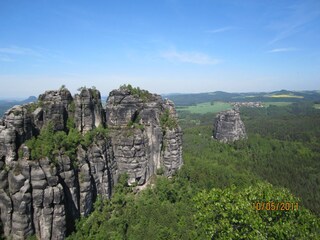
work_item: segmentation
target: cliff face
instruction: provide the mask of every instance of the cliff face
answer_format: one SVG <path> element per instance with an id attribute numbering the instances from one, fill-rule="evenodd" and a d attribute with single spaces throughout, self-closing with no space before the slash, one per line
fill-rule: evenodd
<path id="1" fill-rule="evenodd" d="M 97 196 L 111 197 L 112 189 L 120 174 L 125 173 L 129 174 L 129 183 L 145 184 L 160 168 L 167 177 L 171 175 L 182 166 L 181 130 L 177 123 L 176 114 L 172 102 L 162 100 L 160 96 L 144 91 L 121 87 L 121 89 L 112 91 L 108 99 L 106 109 L 103 109 L 99 90 L 83 88 L 80 93 L 72 97 L 69 91 L 63 88 L 57 91 L 48 91 L 40 95 L 37 103 L 20 106 L 16 106 L 8 111 L 0 122 L 0 217 L 5 236 L 10 236 L 14 239 L 24 239 L 29 235 L 36 234 L 39 239 L 63 239 L 73 229 L 75 220 L 80 216 L 88 215 L 91 211 L 95 200 Z M 25 141 L 39 134 L 48 124 L 52 124 L 54 132 L 70 132 L 70 120 L 74 122 L 74 126 L 83 136 L 100 126 L 107 127 L 109 135 L 93 134 L 87 144 L 78 144 L 73 155 L 67 154 L 67 149 L 61 148 L 52 155 L 42 157 L 38 159 L 32 159 L 32 150 L 27 147 Z"/>
<path id="2" fill-rule="evenodd" d="M 233 142 L 237 140 L 243 139 L 247 137 L 244 124 L 240 118 L 240 114 L 238 110 L 233 109 L 233 110 L 224 111 L 217 114 L 214 124 L 214 133 L 213 131 L 214 136 L 213 137 L 221 142 Z"/>
<path id="3" fill-rule="evenodd" d="M 163 168 L 164 174 L 168 176 L 172 175 L 182 164 L 182 148 L 181 139 L 182 135 L 180 127 L 174 124 L 171 126 L 164 126 L 169 120 L 176 122 L 177 118 L 173 103 L 167 100 L 165 101 L 158 95 L 141 92 L 142 98 L 137 94 L 131 94 L 127 88 L 120 90 L 115 90 L 111 92 L 106 107 L 107 125 L 112 130 L 111 139 L 112 137 L 114 155 L 118 166 L 119 173 L 129 173 L 129 182 L 136 182 L 143 185 L 153 174 L 156 174 L 157 169 Z M 167 113 L 170 119 L 165 119 Z"/>
<path id="4" fill-rule="evenodd" d="M 74 100 L 75 104 L 71 106 L 75 109 L 75 120 L 77 128 L 80 132 L 85 132 L 89 131 L 102 124 L 105 124 L 105 115 L 104 110 L 102 107 L 100 92 L 95 89 L 87 89 L 85 88 L 81 90 L 80 94 L 76 94 Z"/>

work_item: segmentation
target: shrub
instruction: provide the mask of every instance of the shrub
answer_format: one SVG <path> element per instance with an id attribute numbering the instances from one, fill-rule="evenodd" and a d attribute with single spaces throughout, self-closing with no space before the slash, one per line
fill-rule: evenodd
<path id="1" fill-rule="evenodd" d="M 108 135 L 108 130 L 101 126 L 92 130 L 92 131 L 87 132 L 83 137 L 78 130 L 74 128 L 74 123 L 72 118 L 69 118 L 67 126 L 68 126 L 68 133 L 61 131 L 54 132 L 53 124 L 49 123 L 46 127 L 43 128 L 38 136 L 32 138 L 25 143 L 31 152 L 31 160 L 39 160 L 40 158 L 47 157 L 53 162 L 55 162 L 55 157 L 60 154 L 64 154 L 68 156 L 71 160 L 75 160 L 76 158 L 77 147 L 81 144 L 85 147 L 89 147 L 94 140 L 98 138 L 106 138 Z"/>
<path id="2" fill-rule="evenodd" d="M 123 84 L 125 85 L 121 85 L 120 88 L 121 90 L 124 89 L 128 90 L 131 94 L 138 97 L 144 101 L 145 102 L 149 100 L 151 97 L 153 95 L 146 90 L 142 90 L 138 87 L 132 87 L 132 85 L 128 84 L 129 85 Z"/>
<path id="3" fill-rule="evenodd" d="M 171 116 L 169 110 L 167 109 L 161 114 L 160 119 L 160 124 L 163 130 L 168 129 L 173 130 L 171 129 L 177 128 L 178 124 L 176 119 Z"/>
<path id="4" fill-rule="evenodd" d="M 98 127 L 90 131 L 89 131 L 82 137 L 81 142 L 82 146 L 86 147 L 87 148 L 93 143 L 95 139 L 100 138 L 104 138 L 108 137 L 108 129 L 103 127 L 104 126 L 100 125 Z"/>
<path id="5" fill-rule="evenodd" d="M 205 235 L 211 239 L 306 239 L 313 239 L 318 234 L 320 229 L 319 220 L 307 210 L 299 206 L 299 209 L 291 209 L 284 212 L 279 209 L 270 210 L 257 210 L 253 207 L 255 203 L 276 203 L 287 202 L 296 204 L 300 201 L 287 190 L 273 187 L 272 184 L 260 183 L 255 186 L 246 188 L 239 191 L 234 186 L 224 189 L 213 189 L 209 192 L 203 191 L 198 194 L 194 198 L 195 207 L 198 209 L 195 215 L 195 221 L 199 235 Z"/>

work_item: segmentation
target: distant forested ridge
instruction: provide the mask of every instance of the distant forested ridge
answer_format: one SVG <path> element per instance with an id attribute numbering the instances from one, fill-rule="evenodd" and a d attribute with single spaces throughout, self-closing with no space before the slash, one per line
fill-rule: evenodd
<path id="1" fill-rule="evenodd" d="M 218 101 L 231 102 L 267 102 L 300 102 L 305 101 L 320 102 L 320 95 L 319 91 L 294 91 L 280 90 L 282 91 L 268 92 L 263 92 L 255 93 L 257 92 L 241 93 L 231 93 L 219 91 L 206 93 L 182 94 L 175 94 L 167 95 L 166 97 L 173 101 L 177 106 L 186 106 L 193 105 L 206 102 Z"/>
<path id="2" fill-rule="evenodd" d="M 37 98 L 34 96 L 30 96 L 29 98 L 21 101 L 9 100 L 0 100 L 0 117 L 2 117 L 5 112 L 12 107 L 16 105 L 21 105 L 23 104 L 37 101 Z"/>

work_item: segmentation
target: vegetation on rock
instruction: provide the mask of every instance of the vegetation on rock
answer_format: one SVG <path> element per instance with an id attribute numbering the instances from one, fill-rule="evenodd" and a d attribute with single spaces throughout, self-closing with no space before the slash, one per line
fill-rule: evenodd
<path id="1" fill-rule="evenodd" d="M 81 144 L 83 147 L 87 148 L 93 143 L 96 138 L 102 137 L 104 138 L 108 136 L 108 130 L 101 125 L 93 130 L 89 131 L 83 135 L 74 127 L 74 123 L 72 118 L 69 118 L 67 124 L 68 128 L 68 132 L 62 131 L 54 131 L 54 128 L 51 122 L 41 130 L 40 134 L 37 137 L 33 137 L 25 142 L 26 146 L 28 147 L 31 152 L 31 160 L 38 160 L 47 156 L 51 161 L 55 162 L 55 157 L 59 155 L 67 155 L 71 160 L 75 160 L 76 158 L 77 147 Z"/>
<path id="2" fill-rule="evenodd" d="M 168 129 L 173 130 L 171 129 L 177 128 L 178 124 L 177 120 L 170 115 L 169 110 L 170 109 L 165 109 L 163 113 L 161 114 L 160 119 L 160 124 L 163 130 Z"/>
<path id="3" fill-rule="evenodd" d="M 120 90 L 128 90 L 132 95 L 136 96 L 141 99 L 145 102 L 150 99 L 150 98 L 152 94 L 147 91 L 148 90 L 143 90 L 138 87 L 132 87 L 132 85 L 130 84 L 125 84 L 120 86 Z"/>
<path id="4" fill-rule="evenodd" d="M 141 118 L 138 113 L 135 117 L 128 122 L 127 126 L 129 129 L 134 128 L 140 129 L 142 130 L 144 129 L 144 125 L 140 123 Z"/>
<path id="5" fill-rule="evenodd" d="M 55 132 L 53 125 L 51 122 L 43 128 L 38 136 L 32 138 L 25 143 L 31 152 L 31 160 L 38 160 L 42 158 L 47 157 L 53 161 L 57 155 L 66 155 L 70 157 L 70 159 L 75 159 L 76 151 L 77 147 L 81 141 L 81 134 L 77 130 L 73 128 L 67 133 L 63 131 L 59 131 Z"/>

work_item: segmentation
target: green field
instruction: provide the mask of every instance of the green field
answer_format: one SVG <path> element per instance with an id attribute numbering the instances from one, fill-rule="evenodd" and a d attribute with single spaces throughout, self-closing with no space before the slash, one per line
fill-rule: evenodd
<path id="1" fill-rule="evenodd" d="M 275 94 L 267 97 L 276 98 L 299 98 L 301 99 L 305 97 L 301 96 L 300 96 L 292 94 Z"/>
<path id="2" fill-rule="evenodd" d="M 187 111 L 191 113 L 197 114 L 216 113 L 220 112 L 225 110 L 232 109 L 232 105 L 230 103 L 222 102 L 214 101 L 216 102 L 207 102 L 189 106 L 178 106 L 176 107 L 178 111 Z M 294 102 L 263 102 L 263 106 L 266 107 L 272 106 L 271 105 L 280 107 L 287 106 L 293 103 Z M 320 104 L 315 104 L 314 108 L 320 109 Z"/>
<path id="3" fill-rule="evenodd" d="M 263 106 L 268 107 L 271 105 L 278 106 L 278 107 L 287 106 L 293 103 L 294 102 L 263 102 Z"/>
<path id="4" fill-rule="evenodd" d="M 314 104 L 314 108 L 316 109 L 320 109 L 320 104 Z"/>
<path id="5" fill-rule="evenodd" d="M 210 113 L 214 113 L 230 109 L 232 108 L 232 105 L 228 103 L 224 102 L 204 102 L 206 103 L 202 103 L 195 105 L 184 107 L 177 107 L 177 110 L 180 111 L 189 111 L 190 113 L 201 114 Z"/>

